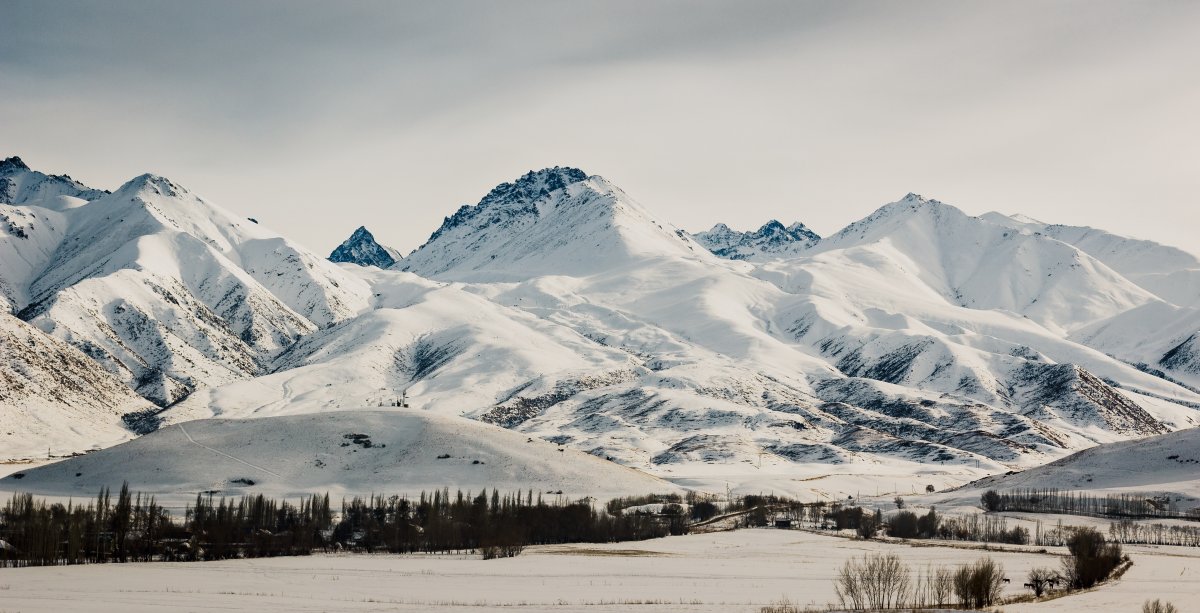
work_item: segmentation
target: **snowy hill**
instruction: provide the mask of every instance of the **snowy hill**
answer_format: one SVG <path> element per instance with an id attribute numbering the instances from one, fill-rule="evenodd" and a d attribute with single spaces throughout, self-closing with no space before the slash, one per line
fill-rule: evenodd
<path id="1" fill-rule="evenodd" d="M 381 268 L 388 268 L 401 258 L 399 252 L 379 244 L 374 237 L 363 225 L 353 232 L 351 236 L 334 250 L 328 258 L 333 263 L 351 263 L 363 266 L 375 266 Z"/>
<path id="2" fill-rule="evenodd" d="M 1127 492 L 1151 494 L 1170 494 L 1181 510 L 1200 507 L 1200 429 L 1194 428 L 1134 441 L 1117 442 L 1093 447 L 1045 465 L 1012 474 L 992 476 L 974 482 L 946 496 L 977 501 L 980 494 L 989 489 L 1006 490 L 1017 488 L 1032 488 L 1095 492 L 1101 494 Z"/>
<path id="3" fill-rule="evenodd" d="M 121 445 L 18 473 L 0 480 L 0 490 L 89 497 L 103 485 L 117 490 L 125 480 L 133 489 L 183 503 L 203 491 L 228 496 L 256 493 L 280 496 L 330 492 L 332 496 L 379 494 L 415 494 L 446 488 L 478 491 L 488 487 L 510 492 L 518 490 L 574 498 L 669 492 L 674 486 L 631 469 L 569 449 L 486 424 L 414 410 L 364 410 L 240 420 L 201 420 L 174 425 Z"/>
<path id="4" fill-rule="evenodd" d="M 738 232 L 731 229 L 724 224 L 717 224 L 708 231 L 693 234 L 692 238 L 719 257 L 736 260 L 757 260 L 771 258 L 790 257 L 801 253 L 819 241 L 820 237 L 801 223 L 797 222 L 786 227 L 776 220 L 771 220 L 755 231 Z"/>
<path id="5" fill-rule="evenodd" d="M 1094 228 L 1045 223 L 1018 216 L 1007 216 L 992 212 L 981 217 L 995 223 L 1050 237 L 1072 245 L 1087 253 L 1131 281 L 1164 300 L 1179 306 L 1200 306 L 1200 258 L 1184 250 L 1150 241 L 1122 236 Z"/>

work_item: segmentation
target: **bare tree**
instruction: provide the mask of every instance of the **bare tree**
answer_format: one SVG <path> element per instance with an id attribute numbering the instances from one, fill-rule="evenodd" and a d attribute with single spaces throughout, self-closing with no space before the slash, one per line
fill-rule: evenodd
<path id="1" fill-rule="evenodd" d="M 965 565 L 959 568 L 954 577 L 954 589 L 962 607 L 969 608 L 983 608 L 995 604 L 999 599 L 1004 577 L 1003 567 L 995 562 L 990 558 L 982 558 L 972 565 Z"/>
<path id="2" fill-rule="evenodd" d="M 1032 569 L 1028 574 L 1026 586 L 1034 592 L 1035 597 L 1041 597 L 1052 583 L 1056 582 L 1057 577 L 1057 573 L 1051 569 L 1042 567 Z"/>
<path id="3" fill-rule="evenodd" d="M 899 557 L 893 554 L 884 555 L 866 554 L 861 561 L 849 560 L 843 565 L 836 580 L 835 589 L 842 606 L 855 609 L 886 609 L 902 607 L 910 596 L 910 572 L 908 567 L 902 563 Z"/>

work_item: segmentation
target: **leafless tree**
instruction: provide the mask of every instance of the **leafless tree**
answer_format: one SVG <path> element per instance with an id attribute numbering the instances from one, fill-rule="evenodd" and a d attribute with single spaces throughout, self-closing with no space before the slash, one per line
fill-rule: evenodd
<path id="1" fill-rule="evenodd" d="M 910 569 L 895 555 L 866 554 L 861 561 L 849 560 L 843 565 L 836 581 L 835 590 L 843 606 L 855 609 L 890 609 L 904 606 L 910 594 Z"/>

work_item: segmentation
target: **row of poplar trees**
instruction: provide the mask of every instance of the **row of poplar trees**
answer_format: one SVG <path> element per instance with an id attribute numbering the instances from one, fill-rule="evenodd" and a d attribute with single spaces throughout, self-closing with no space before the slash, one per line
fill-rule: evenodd
<path id="1" fill-rule="evenodd" d="M 114 499 L 106 488 L 86 504 L 48 502 L 20 493 L 0 508 L 0 567 L 144 561 L 203 560 L 309 554 L 315 551 L 476 552 L 487 558 L 513 556 L 530 544 L 640 540 L 686 531 L 686 525 L 654 516 L 608 514 L 585 501 L 574 502 L 557 498 L 549 503 L 531 491 L 502 495 L 497 491 L 451 495 L 448 489 L 422 494 L 415 500 L 399 496 L 373 496 L 342 501 L 340 513 L 333 512 L 328 494 L 310 496 L 295 504 L 258 495 L 232 499 L 198 495 L 179 522 L 152 497 L 130 492 L 126 483 Z"/>

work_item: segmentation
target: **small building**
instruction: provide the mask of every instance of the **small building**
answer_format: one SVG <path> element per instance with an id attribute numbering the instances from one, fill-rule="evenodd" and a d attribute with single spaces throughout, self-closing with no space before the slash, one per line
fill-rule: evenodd
<path id="1" fill-rule="evenodd" d="M 792 529 L 792 519 L 775 519 L 774 524 L 776 528 L 785 529 Z"/>

